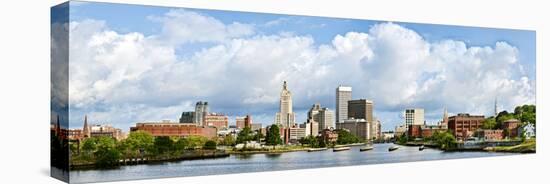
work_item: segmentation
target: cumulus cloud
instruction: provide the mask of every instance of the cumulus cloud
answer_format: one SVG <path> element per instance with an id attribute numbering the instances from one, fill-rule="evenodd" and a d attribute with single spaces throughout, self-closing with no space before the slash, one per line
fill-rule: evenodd
<path id="1" fill-rule="evenodd" d="M 212 17 L 200 14 L 196 12 L 180 9 L 176 10 L 171 10 L 162 16 L 150 16 L 148 19 L 162 23 L 162 33 L 158 36 L 161 37 L 163 42 L 174 44 L 201 42 L 219 42 L 238 37 L 250 35 L 254 33 L 254 28 L 252 25 L 235 22 L 230 24 L 226 24 Z"/>
<path id="2" fill-rule="evenodd" d="M 305 110 L 317 101 L 334 110 L 334 89 L 340 84 L 352 85 L 354 98 L 366 98 L 374 101 L 377 114 L 383 122 L 394 123 L 399 120 L 390 114 L 400 112 L 407 107 L 422 107 L 437 112 L 445 106 L 452 112 L 469 112 L 477 114 L 487 114 L 491 112 L 494 98 L 499 97 L 501 108 L 511 109 L 516 105 L 535 102 L 535 80 L 529 78 L 521 72 L 517 48 L 505 42 L 498 42 L 493 45 L 474 48 L 459 40 L 426 41 L 416 32 L 394 23 L 381 23 L 374 26 L 367 32 L 350 32 L 335 36 L 330 44 L 316 44 L 314 38 L 308 35 L 278 34 L 270 35 L 254 34 L 254 27 L 248 24 L 238 23 L 225 24 L 217 19 L 186 10 L 173 10 L 160 17 L 150 17 L 151 20 L 162 22 L 162 31 L 157 35 L 145 36 L 138 32 L 118 33 L 109 28 L 103 21 L 89 20 L 71 23 L 70 88 L 71 116 L 78 120 L 86 113 L 93 115 L 97 121 L 128 125 L 147 120 L 176 119 L 182 111 L 192 110 L 193 101 L 208 100 L 212 110 L 227 114 L 232 117 L 249 113 L 258 117 L 253 119 L 266 124 L 271 123 L 277 110 L 282 81 L 287 80 L 293 95 L 295 109 L 298 113 L 298 121 L 305 121 Z M 183 57 L 176 53 L 177 47 L 194 42 L 209 42 L 213 43 Z M 80 127 L 81 121 L 75 121 L 76 125 Z"/>

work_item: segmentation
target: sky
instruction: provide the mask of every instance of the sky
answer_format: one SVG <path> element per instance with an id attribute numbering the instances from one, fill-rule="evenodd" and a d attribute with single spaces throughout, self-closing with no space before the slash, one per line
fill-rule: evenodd
<path id="1" fill-rule="evenodd" d="M 427 124 L 434 124 L 442 118 L 445 107 L 450 114 L 466 113 L 490 116 L 494 111 L 494 101 L 498 98 L 498 109 L 511 111 L 515 106 L 535 103 L 535 31 L 453 26 L 396 22 L 239 12 L 102 3 L 76 2 L 70 3 L 70 18 L 68 26 L 52 17 L 52 29 L 65 28 L 69 33 L 69 123 L 72 128 L 81 128 L 85 114 L 92 124 L 109 124 L 127 131 L 138 122 L 168 120 L 177 121 L 182 111 L 193 111 L 196 101 L 209 101 L 211 111 L 225 114 L 230 117 L 230 125 L 234 124 L 236 116 L 252 115 L 254 123 L 272 124 L 279 107 L 279 97 L 283 81 L 288 81 L 288 89 L 293 93 L 293 103 L 297 123 L 305 122 L 308 109 L 315 103 L 335 110 L 335 90 L 338 85 L 352 86 L 352 99 L 368 99 L 374 102 L 374 116 L 381 121 L 383 131 L 392 130 L 403 122 L 404 108 L 425 108 Z"/>

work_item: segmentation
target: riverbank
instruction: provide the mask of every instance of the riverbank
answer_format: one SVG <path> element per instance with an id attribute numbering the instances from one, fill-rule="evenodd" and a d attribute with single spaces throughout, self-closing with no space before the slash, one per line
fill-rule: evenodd
<path id="1" fill-rule="evenodd" d="M 231 155 L 224 150 L 187 150 L 178 157 L 162 156 L 153 157 L 133 158 L 123 159 L 119 160 L 117 165 L 114 165 L 110 167 L 104 168 L 106 167 L 98 167 L 95 161 L 71 160 L 70 167 L 71 170 L 79 170 L 100 169 L 104 169 L 115 168 L 120 166 L 129 165 L 152 164 L 168 162 L 173 162 L 187 160 L 194 160 L 216 158 L 221 158 L 230 156 Z"/>
<path id="2" fill-rule="evenodd" d="M 521 143 L 514 143 L 518 141 L 510 141 L 509 143 L 513 145 L 499 146 L 493 146 L 493 144 L 498 143 L 508 143 L 506 142 L 494 142 L 482 143 L 485 145 L 471 145 L 465 146 L 464 143 L 459 144 L 459 146 L 451 148 L 444 149 L 440 146 L 436 144 L 430 142 L 418 141 L 411 141 L 404 143 L 399 144 L 397 142 L 393 144 L 404 146 L 416 147 L 424 145 L 426 147 L 437 149 L 448 152 L 496 152 L 519 153 L 536 153 L 536 139 L 532 139 Z"/>
<path id="3" fill-rule="evenodd" d="M 512 146 L 503 146 L 487 147 L 483 150 L 485 151 L 492 152 L 502 152 L 521 153 L 536 153 L 536 140 L 532 139 L 533 140 L 527 140 L 524 142 L 518 145 Z"/>

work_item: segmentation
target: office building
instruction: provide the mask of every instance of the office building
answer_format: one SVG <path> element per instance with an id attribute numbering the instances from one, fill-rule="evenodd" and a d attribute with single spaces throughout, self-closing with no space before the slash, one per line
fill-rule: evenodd
<path id="1" fill-rule="evenodd" d="M 335 102 L 336 108 L 335 107 L 336 112 L 336 122 L 342 122 L 346 119 L 348 119 L 348 101 L 352 100 L 352 87 L 339 85 L 341 86 L 336 88 L 336 104 Z"/>
<path id="2" fill-rule="evenodd" d="M 406 109 L 405 112 L 405 124 L 408 128 L 409 125 L 423 125 L 425 124 L 424 115 L 424 109 L 416 108 L 414 109 Z"/>
<path id="3" fill-rule="evenodd" d="M 460 113 L 455 116 L 453 116 L 449 117 L 448 128 L 458 141 L 459 140 L 465 140 L 469 137 L 473 136 L 474 132 L 475 131 L 482 128 L 482 124 L 485 119 L 486 118 L 482 115 L 472 115 L 465 113 Z"/>
<path id="4" fill-rule="evenodd" d="M 348 131 L 352 134 L 364 140 L 369 140 L 372 136 L 370 135 L 371 131 L 371 123 L 366 121 L 365 119 L 349 119 L 345 120 L 341 123 L 336 123 L 337 129 L 343 129 Z"/>
<path id="5" fill-rule="evenodd" d="M 283 86 L 283 88 L 280 95 L 280 107 L 279 112 L 276 113 L 275 122 L 275 124 L 279 125 L 283 127 L 290 127 L 294 125 L 295 123 L 295 113 L 293 112 L 292 95 L 290 91 L 288 90 L 286 81 L 284 81 Z"/>

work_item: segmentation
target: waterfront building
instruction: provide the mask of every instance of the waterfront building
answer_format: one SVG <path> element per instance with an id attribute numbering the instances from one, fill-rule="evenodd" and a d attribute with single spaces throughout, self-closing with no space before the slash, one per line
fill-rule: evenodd
<path id="1" fill-rule="evenodd" d="M 186 124 L 164 121 L 162 122 L 150 122 L 136 123 L 136 126 L 129 129 L 132 131 L 143 131 L 147 132 L 156 137 L 163 136 L 187 137 L 192 135 L 195 136 L 201 136 L 209 138 L 215 138 L 217 135 L 217 129 L 213 127 L 208 127 L 198 126 L 194 124 Z"/>
<path id="2" fill-rule="evenodd" d="M 262 128 L 262 124 L 260 123 L 251 123 L 250 126 L 252 131 L 258 131 Z"/>
<path id="3" fill-rule="evenodd" d="M 372 137 L 370 133 L 371 133 L 371 123 L 366 121 L 365 119 L 348 119 L 346 120 L 345 120 L 341 123 L 336 123 L 337 127 L 337 129 L 343 129 L 348 131 L 352 134 L 364 140 L 368 140 Z"/>
<path id="4" fill-rule="evenodd" d="M 67 136 L 68 140 L 74 141 L 77 140 L 81 140 L 83 138 L 82 135 L 82 129 L 69 129 L 68 132 Z"/>
<path id="5" fill-rule="evenodd" d="M 413 109 L 406 109 L 405 112 L 405 124 L 408 128 L 409 125 L 423 125 L 425 124 L 424 115 L 424 109 L 419 108 L 415 108 Z"/>
<path id="6" fill-rule="evenodd" d="M 503 130 L 500 129 L 494 130 L 480 129 L 475 132 L 475 133 L 479 139 L 481 139 L 484 141 L 496 141 L 501 140 L 505 137 L 504 136 Z"/>
<path id="7" fill-rule="evenodd" d="M 306 134 L 306 136 L 308 136 L 310 135 L 315 137 L 316 136 L 319 134 L 319 124 L 312 119 L 308 119 L 305 123 L 301 124 L 300 125 L 301 128 L 305 128 Z"/>
<path id="8" fill-rule="evenodd" d="M 241 129 L 243 129 L 245 126 L 245 117 L 236 117 L 236 128 Z"/>
<path id="9" fill-rule="evenodd" d="M 481 128 L 482 127 L 482 123 L 485 119 L 486 118 L 482 115 L 472 115 L 465 113 L 460 113 L 456 115 L 449 117 L 448 128 L 458 141 L 459 140 L 465 140 L 469 137 L 473 135 L 474 131 Z"/>
<path id="10" fill-rule="evenodd" d="M 406 133 L 407 131 L 407 126 L 403 124 L 403 125 L 396 126 L 395 129 L 395 136 L 398 137 Z"/>
<path id="11" fill-rule="evenodd" d="M 372 129 L 373 127 L 372 133 L 374 133 L 370 135 L 372 135 L 372 139 L 381 139 L 382 135 L 381 135 L 382 133 L 381 128 L 382 130 L 381 123 L 378 119 L 375 118 L 373 122 Z"/>
<path id="12" fill-rule="evenodd" d="M 384 141 L 388 141 L 393 139 L 395 136 L 395 132 L 391 131 L 386 131 L 388 132 L 382 132 L 381 135 L 382 133 L 382 138 Z"/>
<path id="13" fill-rule="evenodd" d="M 337 132 L 330 129 L 325 129 L 321 131 L 320 132 L 320 136 L 318 136 L 319 140 L 324 142 L 328 145 L 331 144 L 335 144 L 338 138 L 338 134 Z"/>
<path id="14" fill-rule="evenodd" d="M 206 126 L 215 127 L 219 130 L 226 128 L 228 128 L 228 117 L 222 114 L 211 113 L 204 116 L 204 125 Z"/>
<path id="15" fill-rule="evenodd" d="M 298 141 L 302 138 L 306 137 L 306 128 L 301 128 L 297 126 L 293 126 L 288 128 L 289 134 L 289 142 L 292 143 L 298 143 Z"/>
<path id="16" fill-rule="evenodd" d="M 348 101 L 348 117 L 346 118 L 351 119 L 351 118 L 355 119 L 365 119 L 367 122 L 372 123 L 374 119 L 373 112 L 374 105 L 372 101 L 364 99 L 361 99 L 357 100 L 352 100 Z"/>
<path id="17" fill-rule="evenodd" d="M 334 122 L 334 112 L 329 109 L 325 107 L 320 107 L 322 106 L 318 103 L 317 103 L 312 106 L 312 107 L 308 112 L 308 120 L 310 119 L 316 122 L 316 124 L 317 122 L 319 127 L 316 129 L 320 130 L 329 128 L 333 128 L 335 127 Z"/>
<path id="18" fill-rule="evenodd" d="M 535 133 L 535 126 L 531 123 L 529 123 L 522 128 L 520 128 L 520 132 L 519 135 L 523 135 L 526 139 L 530 139 L 536 136 Z"/>
<path id="19" fill-rule="evenodd" d="M 427 137 L 431 137 L 435 132 L 446 132 L 448 130 L 446 126 L 439 124 L 441 125 L 422 125 L 421 128 L 421 136 L 425 138 Z"/>
<path id="20" fill-rule="evenodd" d="M 520 126 L 521 122 L 519 120 L 515 119 L 510 119 L 505 121 L 504 121 L 501 128 L 505 131 L 507 135 L 504 136 L 510 138 L 515 138 L 519 136 L 520 134 Z"/>
<path id="21" fill-rule="evenodd" d="M 194 123 L 195 113 L 196 112 L 190 111 L 186 112 L 182 112 L 181 116 L 179 120 L 180 123 Z"/>
<path id="22" fill-rule="evenodd" d="M 207 102 L 200 101 L 196 103 L 195 110 L 194 119 L 194 123 L 200 126 L 206 125 L 204 123 L 204 116 L 210 113 L 209 112 L 208 102 Z"/>
<path id="23" fill-rule="evenodd" d="M 292 99 L 292 95 L 290 91 L 288 90 L 286 81 L 284 81 L 283 84 L 283 88 L 280 95 L 280 107 L 279 112 L 276 113 L 275 122 L 275 124 L 280 125 L 286 128 L 290 127 L 295 124 L 295 114 L 293 111 Z"/>
<path id="24" fill-rule="evenodd" d="M 336 104 L 335 102 L 336 108 L 335 107 L 336 112 L 336 122 L 342 122 L 346 119 L 348 119 L 348 101 L 352 100 L 352 87 L 339 85 L 341 86 L 336 88 Z"/>
<path id="25" fill-rule="evenodd" d="M 244 119 L 244 127 L 253 128 L 251 127 L 252 121 L 252 117 L 250 115 L 246 115 Z"/>
<path id="26" fill-rule="evenodd" d="M 110 125 L 104 124 L 96 124 L 98 125 L 93 125 L 89 127 L 90 129 L 90 137 L 109 137 L 113 138 L 117 140 L 121 140 L 125 138 L 125 134 L 123 134 L 121 129 L 115 128 Z"/>

